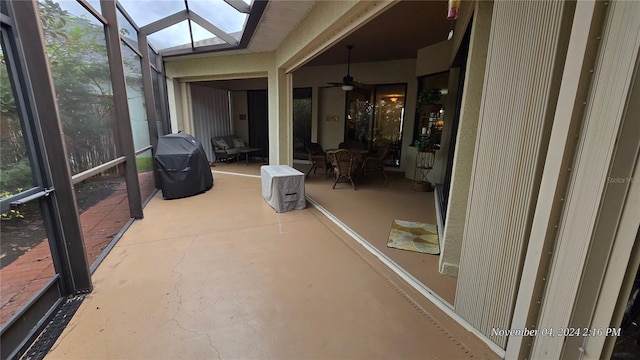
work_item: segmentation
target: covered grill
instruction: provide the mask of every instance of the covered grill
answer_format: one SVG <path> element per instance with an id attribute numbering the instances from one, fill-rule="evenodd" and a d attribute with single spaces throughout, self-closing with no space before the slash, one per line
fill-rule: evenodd
<path id="1" fill-rule="evenodd" d="M 164 199 L 170 199 L 186 197 L 201 193 L 210 189 L 213 185 L 213 178 L 203 146 L 199 141 L 189 134 L 180 133 L 166 135 L 159 137 L 157 149 L 154 159 L 158 173 L 159 185 L 163 195 Z"/>

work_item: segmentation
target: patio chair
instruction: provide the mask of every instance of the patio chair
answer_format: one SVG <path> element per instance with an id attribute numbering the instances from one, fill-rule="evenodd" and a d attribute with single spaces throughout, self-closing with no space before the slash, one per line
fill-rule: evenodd
<path id="1" fill-rule="evenodd" d="M 328 177 L 328 174 L 330 166 L 328 163 L 326 154 L 324 150 L 321 145 L 317 143 L 311 142 L 306 147 L 309 159 L 312 163 L 312 164 L 306 175 L 307 178 L 313 169 L 314 175 L 318 168 L 325 170 L 325 178 Z"/>
<path id="2" fill-rule="evenodd" d="M 363 150 L 367 149 L 367 146 L 361 142 L 353 140 L 346 140 L 348 141 L 341 142 L 338 147 L 340 149 L 348 149 L 346 150 L 355 149 Z"/>
<path id="3" fill-rule="evenodd" d="M 383 145 L 378 145 L 374 147 L 374 152 L 370 155 L 365 158 L 363 162 L 363 173 L 365 177 L 369 174 L 380 172 L 386 181 L 387 178 L 384 172 L 384 164 L 390 150 L 390 146 L 387 144 Z"/>
<path id="4" fill-rule="evenodd" d="M 361 153 L 357 151 L 351 151 L 344 149 L 341 149 L 327 152 L 327 157 L 333 168 L 335 180 L 332 189 L 335 189 L 337 183 L 342 179 L 348 180 L 351 184 L 354 190 L 357 190 L 354 183 L 353 179 L 357 174 L 362 165 L 361 157 Z"/>

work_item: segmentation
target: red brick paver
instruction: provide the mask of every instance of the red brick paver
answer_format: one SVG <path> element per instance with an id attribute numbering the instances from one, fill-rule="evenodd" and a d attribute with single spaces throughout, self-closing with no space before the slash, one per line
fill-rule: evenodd
<path id="1" fill-rule="evenodd" d="M 0 324 L 4 324 L 17 312 L 51 279 L 55 272 L 47 239 L 44 239 L 41 243 L 30 249 L 13 262 L 0 270 Z M 109 196 L 85 211 L 80 216 L 85 245 L 85 249 L 89 263 L 93 264 L 113 238 L 130 219 L 130 215 L 127 197 L 126 184 L 124 183 Z M 138 174 L 143 201 L 149 196 L 154 188 L 153 171 Z"/>

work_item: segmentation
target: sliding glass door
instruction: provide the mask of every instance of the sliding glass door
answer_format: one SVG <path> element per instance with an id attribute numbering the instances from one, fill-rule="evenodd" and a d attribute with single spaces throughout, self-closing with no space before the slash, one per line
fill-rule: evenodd
<path id="1" fill-rule="evenodd" d="M 402 132 L 404 121 L 404 112 L 406 89 L 406 84 L 385 84 L 362 87 L 357 87 L 347 93 L 347 104 L 345 128 L 345 141 L 361 143 L 369 149 L 377 145 L 385 144 L 390 146 L 391 151 L 385 165 L 396 167 L 400 165 L 401 154 Z"/>

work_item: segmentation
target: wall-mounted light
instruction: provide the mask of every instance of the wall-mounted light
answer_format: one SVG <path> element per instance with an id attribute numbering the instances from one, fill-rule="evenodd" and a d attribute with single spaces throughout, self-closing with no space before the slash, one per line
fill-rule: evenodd
<path id="1" fill-rule="evenodd" d="M 398 99 L 398 97 L 392 96 L 394 97 L 390 97 L 390 101 L 395 103 Z"/>
<path id="2" fill-rule="evenodd" d="M 345 91 L 350 91 L 354 89 L 353 85 L 344 84 L 341 88 Z"/>

